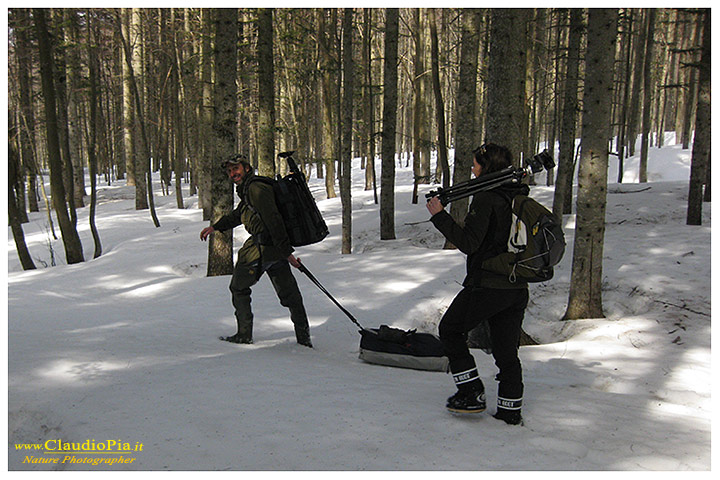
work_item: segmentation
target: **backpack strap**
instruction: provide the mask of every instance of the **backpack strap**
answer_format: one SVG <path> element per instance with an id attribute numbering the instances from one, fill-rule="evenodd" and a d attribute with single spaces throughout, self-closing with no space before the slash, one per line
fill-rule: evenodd
<path id="1" fill-rule="evenodd" d="M 267 237 L 270 235 L 267 232 L 267 227 L 261 216 L 251 203 L 249 199 L 248 191 L 251 183 L 258 181 L 271 185 L 272 179 L 262 176 L 253 175 L 245 182 L 242 185 L 239 193 L 242 201 L 250 210 L 254 214 L 259 218 L 264 227 L 263 233 L 254 236 L 258 246 L 267 244 Z"/>

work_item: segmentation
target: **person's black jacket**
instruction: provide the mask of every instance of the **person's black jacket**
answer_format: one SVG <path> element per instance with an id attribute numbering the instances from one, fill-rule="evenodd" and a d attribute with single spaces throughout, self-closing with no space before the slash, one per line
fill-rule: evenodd
<path id="1" fill-rule="evenodd" d="M 512 220 L 511 199 L 518 194 L 528 195 L 530 189 L 526 184 L 499 187 L 493 190 L 476 193 L 473 198 L 463 226 L 458 225 L 447 211 L 443 210 L 432 217 L 431 221 L 447 240 L 467 255 L 467 275 L 462 285 L 466 287 L 481 287 L 507 289 L 527 288 L 527 283 L 519 281 L 511 284 L 506 275 L 487 271 L 481 268 L 483 261 L 507 250 L 507 244 Z"/>

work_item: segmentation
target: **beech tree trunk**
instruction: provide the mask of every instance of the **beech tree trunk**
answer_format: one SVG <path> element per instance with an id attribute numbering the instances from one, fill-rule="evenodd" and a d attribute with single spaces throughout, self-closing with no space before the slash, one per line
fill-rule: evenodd
<path id="1" fill-rule="evenodd" d="M 430 11 L 431 53 L 433 94 L 435 99 L 436 109 L 436 116 L 438 135 L 438 161 L 442 175 L 442 183 L 444 189 L 450 186 L 450 173 L 448 159 L 445 118 L 445 109 L 440 82 L 439 69 L 439 57 L 438 36 L 436 22 L 436 12 L 433 7 Z"/>
<path id="2" fill-rule="evenodd" d="M 570 214 L 572 209 L 572 189 L 574 169 L 576 127 L 578 108 L 578 93 L 580 54 L 580 46 L 583 29 L 583 11 L 579 9 L 570 9 L 570 27 L 568 47 L 567 67 L 559 145 L 559 151 L 556 182 L 554 191 L 553 212 L 558 218 L 562 218 L 563 214 Z"/>
<path id="3" fill-rule="evenodd" d="M 238 23 L 238 9 L 213 9 L 215 33 L 215 81 L 213 94 L 215 109 L 213 124 L 213 142 L 214 146 L 212 158 L 216 160 L 211 173 L 212 210 L 211 223 L 215 222 L 233 209 L 233 185 L 223 168 L 219 165 L 219 161 L 235 153 L 236 143 L 237 91 L 235 77 L 237 65 Z M 210 236 L 207 276 L 230 275 L 233 270 L 233 235 L 232 230 L 225 232 L 215 232 Z"/>
<path id="4" fill-rule="evenodd" d="M 707 170 L 710 162 L 711 140 L 711 18 L 711 9 L 705 9 L 703 23 L 702 53 L 699 68 L 699 81 L 693 150 L 692 154 L 691 173 L 688 201 L 687 225 L 702 225 L 703 186 L 706 182 Z"/>
<path id="5" fill-rule="evenodd" d="M 352 254 L 352 222 L 351 183 L 353 115 L 354 74 L 353 51 L 353 8 L 345 8 L 343 19 L 343 95 L 342 108 L 343 112 L 342 127 L 342 149 L 340 161 L 340 192 L 342 207 L 342 245 L 341 250 L 343 254 Z"/>
<path id="6" fill-rule="evenodd" d="M 258 68 L 258 104 L 259 108 L 258 117 L 258 170 L 260 175 L 273 177 L 275 173 L 275 105 L 273 49 L 273 9 L 258 9 L 258 37 L 257 46 Z"/>
<path id="7" fill-rule="evenodd" d="M 641 154 L 639 166 L 639 183 L 647 183 L 647 165 L 650 142 L 651 118 L 651 111 L 653 99 L 653 86 L 652 63 L 654 52 L 654 40 L 656 9 L 650 8 L 648 12 L 646 44 L 644 53 L 643 78 L 643 103 L 642 124 Z"/>
<path id="8" fill-rule="evenodd" d="M 579 168 L 576 231 L 574 241 L 569 303 L 564 319 L 603 318 L 602 293 L 603 252 L 607 190 L 608 144 L 611 133 L 611 105 L 613 97 L 613 70 L 617 32 L 617 9 L 590 9 L 588 19 L 588 31 L 584 104 L 581 143 L 581 155 Z"/>
<path id="9" fill-rule="evenodd" d="M 382 159 L 380 206 L 380 236 L 381 240 L 395 239 L 394 204 L 395 174 L 396 134 L 398 91 L 398 49 L 399 27 L 399 9 L 390 7 L 386 12 L 385 45 L 383 85 L 383 118 L 381 155 Z"/>
<path id="10" fill-rule="evenodd" d="M 46 22 L 45 9 L 35 8 L 33 14 L 38 43 L 43 96 L 45 105 L 47 149 L 50 172 L 50 176 L 52 203 L 58 219 L 68 265 L 84 261 L 82 246 L 78 233 L 69 216 L 66 203 L 66 193 L 64 185 L 63 171 L 58 130 L 58 122 L 56 114 L 55 89 L 54 85 L 52 48 Z"/>
<path id="11" fill-rule="evenodd" d="M 89 135 L 87 148 L 88 152 L 88 156 L 89 174 L 91 186 L 91 197 L 89 217 L 89 222 L 94 242 L 94 253 L 93 258 L 98 258 L 102 253 L 102 247 L 95 221 L 95 217 L 97 202 L 97 191 L 96 187 L 97 165 L 96 147 L 97 137 L 97 112 L 98 108 L 97 77 L 97 57 L 95 45 L 93 38 L 92 12 L 88 8 L 86 17 L 87 25 L 87 43 L 89 63 L 89 99 L 90 104 Z"/>
<path id="12" fill-rule="evenodd" d="M 9 222 L 18 254 L 23 270 L 37 269 L 30 254 L 26 244 L 19 214 L 16 198 L 15 190 L 12 181 L 8 181 L 8 210 Z M 8 173 L 9 179 L 15 178 L 18 174 L 17 169 L 20 163 L 20 157 L 17 148 L 14 144 L 13 135 L 9 134 L 9 139 L 8 164 Z"/>
<path id="13" fill-rule="evenodd" d="M 519 165 L 524 146 L 524 133 L 526 122 L 526 93 L 525 88 L 526 78 L 525 74 L 526 62 L 526 25 L 529 9 L 493 9 L 492 13 L 488 67 L 488 96 L 486 132 L 487 141 L 508 147 L 512 153 L 515 164 Z"/>
<path id="14" fill-rule="evenodd" d="M 453 184 L 465 182 L 470 178 L 473 159 L 472 150 L 479 146 L 478 136 L 475 121 L 476 104 L 477 64 L 480 36 L 480 28 L 482 20 L 482 11 L 478 9 L 464 9 L 462 13 L 462 31 L 460 53 L 460 66 L 458 88 L 456 96 L 458 120 L 455 124 L 455 146 Z M 469 197 L 451 202 L 450 213 L 457 223 L 462 224 L 468 210 Z M 447 240 L 444 248 L 455 248 Z"/>

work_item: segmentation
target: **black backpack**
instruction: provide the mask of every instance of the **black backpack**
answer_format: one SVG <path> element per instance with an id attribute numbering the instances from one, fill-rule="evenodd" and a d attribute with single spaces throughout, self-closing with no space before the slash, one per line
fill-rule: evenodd
<path id="1" fill-rule="evenodd" d="M 281 154 L 287 160 L 290 172 L 284 177 L 278 175 L 276 179 L 262 176 L 254 176 L 252 181 L 260 181 L 273 187 L 277 207 L 282 217 L 291 245 L 297 247 L 321 242 L 329 233 L 327 226 L 308 187 L 304 174 L 300 171 L 291 156 L 292 152 Z M 254 211 L 252 205 L 244 198 L 247 205 Z"/>
<path id="2" fill-rule="evenodd" d="M 506 274 L 511 283 L 515 283 L 518 279 L 528 282 L 541 282 L 549 280 L 553 277 L 553 267 L 559 263 L 563 256 L 566 244 L 561 223 L 552 212 L 529 196 L 523 195 L 517 195 L 511 200 L 512 216 L 512 222 L 506 251 L 483 262 L 482 268 L 493 272 Z"/>

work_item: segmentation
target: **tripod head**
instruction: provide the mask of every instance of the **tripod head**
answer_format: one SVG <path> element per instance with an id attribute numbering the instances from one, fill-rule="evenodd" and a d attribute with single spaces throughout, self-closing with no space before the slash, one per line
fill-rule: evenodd
<path id="1" fill-rule="evenodd" d="M 552 157 L 547 150 L 543 151 L 529 159 L 525 167 L 517 168 L 510 166 L 502 170 L 478 177 L 468 181 L 454 185 L 445 189 L 440 187 L 436 190 L 431 191 L 425 195 L 428 200 L 434 197 L 438 197 L 444 206 L 454 201 L 473 195 L 478 192 L 490 190 L 504 185 L 517 184 L 521 182 L 524 178 L 530 175 L 539 173 L 544 169 L 548 171 L 555 167 L 555 163 Z"/>
<path id="2" fill-rule="evenodd" d="M 286 159 L 290 172 L 294 174 L 298 174 L 302 176 L 302 173 L 298 167 L 292 156 L 296 151 L 288 151 L 284 152 L 278 153 L 278 157 L 282 159 L 282 158 Z M 304 181 L 304 175 L 303 178 Z"/>

